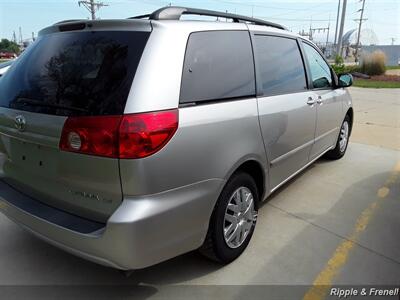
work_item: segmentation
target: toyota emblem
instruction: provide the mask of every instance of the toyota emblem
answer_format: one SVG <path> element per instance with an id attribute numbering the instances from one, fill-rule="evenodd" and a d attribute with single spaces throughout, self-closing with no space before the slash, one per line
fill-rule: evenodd
<path id="1" fill-rule="evenodd" d="M 15 128 L 19 131 L 21 132 L 25 130 L 26 126 L 26 121 L 24 117 L 25 116 L 19 115 L 18 114 L 15 118 Z"/>

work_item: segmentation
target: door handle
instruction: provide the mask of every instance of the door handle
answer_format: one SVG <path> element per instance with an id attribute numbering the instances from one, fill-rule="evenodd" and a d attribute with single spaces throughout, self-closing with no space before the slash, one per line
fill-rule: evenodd
<path id="1" fill-rule="evenodd" d="M 316 101 L 314 101 L 316 100 L 311 97 L 308 97 L 307 104 L 312 106 L 313 105 L 314 105 Z"/>
<path id="2" fill-rule="evenodd" d="M 322 97 L 320 96 L 318 96 L 317 101 L 318 104 L 322 104 L 323 102 Z"/>

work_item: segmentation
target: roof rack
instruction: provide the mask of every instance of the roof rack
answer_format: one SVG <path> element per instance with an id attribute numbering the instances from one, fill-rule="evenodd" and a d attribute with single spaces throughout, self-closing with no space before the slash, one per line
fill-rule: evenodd
<path id="1" fill-rule="evenodd" d="M 138 19 L 147 18 L 151 20 L 179 20 L 183 14 L 192 15 L 197 15 L 217 17 L 228 18 L 234 20 L 232 21 L 238 23 L 241 22 L 249 22 L 256 25 L 262 25 L 276 28 L 280 29 L 287 30 L 284 26 L 271 22 L 255 18 L 234 14 L 202 9 L 191 8 L 185 7 L 171 6 L 167 6 L 154 11 L 152 14 L 142 15 L 130 18 L 131 19 Z"/>

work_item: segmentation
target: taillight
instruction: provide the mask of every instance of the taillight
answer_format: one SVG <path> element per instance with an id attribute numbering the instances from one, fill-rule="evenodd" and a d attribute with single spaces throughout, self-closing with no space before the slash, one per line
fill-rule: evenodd
<path id="1" fill-rule="evenodd" d="M 82 153 L 108 157 L 118 157 L 118 130 L 121 119 L 121 116 L 98 116 L 94 117 L 68 117 L 64 125 L 60 142 L 60 149 L 66 151 Z"/>
<path id="2" fill-rule="evenodd" d="M 68 117 L 64 125 L 60 142 L 60 150 L 114 158 L 142 158 L 153 154 L 160 150 L 172 137 L 176 131 L 178 126 L 178 110 L 163 111 L 119 116 L 74 117 Z"/>
<path id="3" fill-rule="evenodd" d="M 119 129 L 119 158 L 142 158 L 153 154 L 161 149 L 172 137 L 176 131 L 178 126 L 178 110 L 165 111 L 139 114 L 125 115 L 123 117 Z"/>

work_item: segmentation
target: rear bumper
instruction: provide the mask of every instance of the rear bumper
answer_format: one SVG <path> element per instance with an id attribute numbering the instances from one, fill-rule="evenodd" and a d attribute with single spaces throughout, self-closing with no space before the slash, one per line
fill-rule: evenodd
<path id="1" fill-rule="evenodd" d="M 44 240 L 71 253 L 97 263 L 119 269 L 126 270 L 138 269 L 146 267 L 198 248 L 202 243 L 205 237 L 213 207 L 224 182 L 219 179 L 211 179 L 157 194 L 139 197 L 125 198 L 122 203 L 105 224 L 90 221 L 48 206 L 21 193 L 0 180 L 0 210 L 9 218 Z"/>

